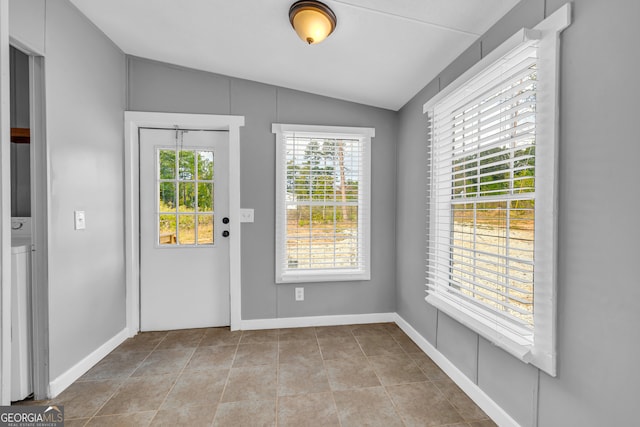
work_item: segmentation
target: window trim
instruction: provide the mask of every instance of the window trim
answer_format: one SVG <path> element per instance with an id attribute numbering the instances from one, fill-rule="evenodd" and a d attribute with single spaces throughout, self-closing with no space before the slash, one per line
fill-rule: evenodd
<path id="1" fill-rule="evenodd" d="M 566 4 L 531 30 L 523 29 L 502 44 L 426 103 L 423 108 L 423 113 L 432 113 L 434 106 L 460 88 L 471 79 L 498 61 L 509 52 L 529 38 L 534 37 L 539 39 L 538 58 L 540 82 L 538 88 L 539 100 L 537 105 L 544 104 L 545 108 L 537 112 L 536 125 L 536 141 L 544 141 L 548 149 L 542 154 L 536 153 L 536 207 L 534 239 L 536 243 L 534 253 L 536 262 L 534 296 L 534 327 L 532 343 L 523 340 L 516 334 L 511 334 L 496 326 L 496 319 L 489 316 L 479 315 L 477 310 L 470 309 L 470 304 L 451 297 L 448 293 L 428 291 L 426 301 L 437 308 L 522 361 L 536 366 L 552 376 L 556 376 L 556 305 L 557 287 L 556 283 L 557 251 L 557 185 L 558 118 L 559 35 L 571 22 L 571 4 Z M 435 195 L 430 188 L 428 214 L 433 219 Z M 429 235 L 434 236 L 435 221 L 429 221 Z M 435 184 L 431 175 L 430 186 Z M 538 187 L 545 187 L 539 192 Z"/>
<path id="2" fill-rule="evenodd" d="M 276 283 L 365 281 L 371 278 L 370 246 L 371 232 L 371 140 L 375 135 L 375 128 L 286 124 L 274 123 L 271 130 L 276 136 L 276 242 L 275 279 Z M 363 229 L 360 251 L 362 252 L 363 268 L 359 269 L 333 269 L 301 270 L 286 269 L 282 260 L 286 253 L 286 240 L 284 230 L 286 230 L 286 215 L 282 213 L 286 208 L 286 165 L 283 161 L 285 157 L 285 148 L 284 139 L 294 133 L 299 136 L 339 139 L 359 139 L 363 145 L 363 169 L 361 173 L 362 180 L 360 184 L 362 197 L 358 201 L 358 210 L 364 214 L 359 216 L 359 228 Z"/>

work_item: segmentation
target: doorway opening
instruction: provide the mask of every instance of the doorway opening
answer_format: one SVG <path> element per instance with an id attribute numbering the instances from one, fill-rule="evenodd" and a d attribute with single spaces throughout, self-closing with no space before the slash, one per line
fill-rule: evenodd
<path id="1" fill-rule="evenodd" d="M 240 261 L 241 249 L 240 205 L 240 141 L 239 130 L 244 124 L 244 117 L 196 114 L 138 112 L 126 111 L 125 116 L 125 219 L 126 229 L 125 242 L 127 305 L 127 326 L 131 337 L 142 329 L 153 329 L 157 327 L 141 325 L 141 311 L 144 286 L 141 254 L 143 249 L 141 243 L 141 217 L 146 207 L 152 206 L 153 225 L 148 232 L 150 245 L 154 248 L 168 253 L 178 247 L 182 217 L 183 236 L 200 236 L 195 233 L 197 221 L 201 221 L 202 230 L 208 230 L 207 221 L 212 221 L 212 241 L 222 241 L 228 244 L 228 258 L 222 261 L 228 269 L 228 317 L 231 330 L 239 329 L 241 317 L 240 297 L 241 293 Z M 180 155 L 202 157 L 202 162 L 219 155 L 219 160 L 228 167 L 227 181 L 224 185 L 228 197 L 221 215 L 215 215 L 216 207 L 208 207 L 205 203 L 197 209 L 198 198 L 181 206 L 175 197 L 175 212 L 171 210 L 168 199 L 171 187 L 178 193 L 181 187 L 188 189 L 202 186 L 205 195 L 205 187 L 215 183 L 205 173 L 199 181 L 196 170 L 198 162 L 194 160 L 193 178 L 188 174 L 190 162 L 185 163 L 187 171 L 182 180 L 169 172 L 163 179 L 160 174 L 161 156 L 170 157 L 171 151 L 178 157 L 175 161 L 177 166 L 175 174 L 180 174 Z M 152 176 L 148 201 L 140 190 L 145 145 L 149 151 L 151 173 L 144 176 Z M 207 137 L 207 133 L 226 136 L 224 141 L 216 143 L 218 148 L 199 147 L 199 142 L 187 143 L 183 135 Z M 165 136 L 155 135 L 148 146 L 144 141 L 144 129 L 169 132 Z M 186 240 L 183 246 L 196 247 L 196 251 L 216 246 L 205 244 L 208 238 L 204 231 L 202 245 Z M 173 135 L 177 132 L 182 132 L 182 146 L 176 147 Z M 175 246 L 171 227 L 175 215 Z M 155 206 L 157 200 L 166 204 L 162 207 Z M 164 201 L 160 196 L 161 191 L 166 191 Z"/>
<path id="2" fill-rule="evenodd" d="M 3 335 L 3 343 L 11 347 L 11 380 L 9 397 L 11 401 L 19 401 L 32 396 L 36 399 L 48 398 L 49 379 L 48 358 L 49 345 L 48 331 L 47 200 L 48 164 L 45 144 L 44 57 L 17 44 L 10 46 L 10 122 L 11 132 L 9 188 L 3 187 L 4 191 L 10 190 L 11 208 L 11 336 L 8 341 Z"/>

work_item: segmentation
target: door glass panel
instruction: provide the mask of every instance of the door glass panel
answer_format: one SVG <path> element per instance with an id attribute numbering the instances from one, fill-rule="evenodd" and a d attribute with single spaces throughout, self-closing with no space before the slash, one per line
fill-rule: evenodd
<path id="1" fill-rule="evenodd" d="M 194 180 L 195 178 L 194 174 L 195 166 L 195 160 L 194 156 L 195 152 L 188 150 L 179 150 L 179 166 L 178 171 L 179 179 L 184 180 Z"/>
<path id="2" fill-rule="evenodd" d="M 213 215 L 198 215 L 198 244 L 214 244 L 214 226 Z"/>
<path id="3" fill-rule="evenodd" d="M 175 179 L 176 163 L 175 164 L 176 156 L 176 150 L 159 150 L 159 179 Z"/>
<path id="4" fill-rule="evenodd" d="M 195 215 L 179 215 L 178 220 L 179 220 L 178 241 L 179 245 L 191 245 L 195 244 L 196 229 L 195 222 Z"/>
<path id="5" fill-rule="evenodd" d="M 175 198 L 176 194 L 175 188 L 176 184 L 173 182 L 161 182 L 159 190 L 159 212 L 175 212 L 176 204 Z"/>
<path id="6" fill-rule="evenodd" d="M 195 184 L 191 182 L 179 182 L 179 212 L 195 212 Z"/>
<path id="7" fill-rule="evenodd" d="M 211 151 L 198 151 L 198 180 L 213 180 L 214 153 Z"/>
<path id="8" fill-rule="evenodd" d="M 213 189 L 214 187 L 212 183 L 198 183 L 198 208 L 199 212 L 213 212 L 214 208 L 214 194 Z"/>
<path id="9" fill-rule="evenodd" d="M 176 215 L 168 215 L 164 214 L 159 216 L 159 245 L 174 245 L 177 243 L 176 238 Z"/>
<path id="10" fill-rule="evenodd" d="M 214 202 L 215 198 L 214 187 L 214 150 L 167 149 L 169 148 L 157 149 L 157 171 L 158 199 L 156 208 L 158 224 L 159 245 L 212 245 L 214 241 Z"/>

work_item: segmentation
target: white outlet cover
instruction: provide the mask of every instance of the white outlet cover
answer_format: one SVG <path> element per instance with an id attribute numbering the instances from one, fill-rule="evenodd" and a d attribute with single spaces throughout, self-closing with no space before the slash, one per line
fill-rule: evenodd
<path id="1" fill-rule="evenodd" d="M 82 230 L 86 228 L 85 215 L 85 211 L 74 211 L 74 226 L 75 230 Z"/>
<path id="2" fill-rule="evenodd" d="M 254 221 L 254 209 L 247 209 L 244 208 L 240 209 L 240 222 L 243 223 L 253 223 Z"/>

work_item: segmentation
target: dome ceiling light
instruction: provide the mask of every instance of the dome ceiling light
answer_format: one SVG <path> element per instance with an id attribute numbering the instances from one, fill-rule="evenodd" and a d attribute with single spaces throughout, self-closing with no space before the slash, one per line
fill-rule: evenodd
<path id="1" fill-rule="evenodd" d="M 292 26 L 300 38 L 305 42 L 309 44 L 316 44 L 321 42 L 333 32 L 337 23 L 336 15 L 328 6 L 318 1 L 308 0 L 301 0 L 294 3 L 289 10 L 289 18 Z"/>

